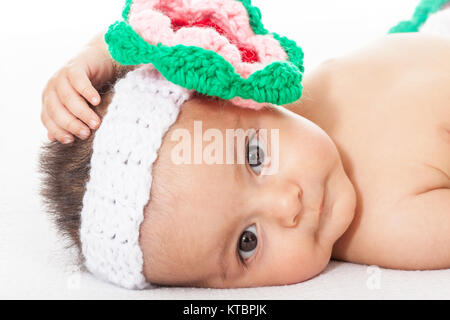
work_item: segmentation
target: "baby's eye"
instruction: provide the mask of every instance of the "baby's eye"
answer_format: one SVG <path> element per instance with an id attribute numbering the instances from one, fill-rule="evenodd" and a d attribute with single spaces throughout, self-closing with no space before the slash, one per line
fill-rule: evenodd
<path id="1" fill-rule="evenodd" d="M 243 258 L 241 259 L 245 260 L 251 258 L 255 252 L 257 248 L 258 241 L 257 236 L 256 225 L 253 225 L 249 227 L 241 234 L 239 241 L 238 246 L 239 255 Z"/>
<path id="2" fill-rule="evenodd" d="M 255 174 L 260 175 L 262 171 L 264 162 L 265 162 L 265 153 L 263 144 L 262 144 L 258 138 L 258 134 L 256 134 L 252 136 L 252 137 L 249 141 L 247 147 L 247 161 L 250 167 Z"/>

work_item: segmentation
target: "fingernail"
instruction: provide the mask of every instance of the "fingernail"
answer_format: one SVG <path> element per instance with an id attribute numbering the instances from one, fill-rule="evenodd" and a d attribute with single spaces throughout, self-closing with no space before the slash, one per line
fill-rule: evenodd
<path id="1" fill-rule="evenodd" d="M 99 103 L 99 99 L 97 98 L 93 98 L 92 101 L 93 104 L 98 104 Z"/>
<path id="2" fill-rule="evenodd" d="M 72 137 L 67 136 L 67 137 L 64 138 L 63 141 L 64 144 L 69 144 L 73 142 L 73 141 Z"/>
<path id="3" fill-rule="evenodd" d="M 96 120 L 92 120 L 89 122 L 92 129 L 95 129 L 98 125 L 98 121 Z"/>
<path id="4" fill-rule="evenodd" d="M 85 129 L 84 129 L 80 131 L 80 136 L 83 138 L 87 138 L 89 136 L 90 132 L 89 130 Z"/>

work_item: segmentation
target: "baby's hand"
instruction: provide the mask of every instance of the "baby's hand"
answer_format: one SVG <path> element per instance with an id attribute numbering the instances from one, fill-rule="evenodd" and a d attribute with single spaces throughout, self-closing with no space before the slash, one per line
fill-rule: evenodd
<path id="1" fill-rule="evenodd" d="M 74 135 L 83 140 L 88 138 L 91 134 L 91 129 L 97 129 L 100 124 L 100 118 L 90 107 L 87 102 L 94 106 L 100 105 L 101 97 L 93 85 L 101 85 L 112 78 L 114 74 L 114 64 L 112 60 L 108 55 L 103 45 L 91 45 L 56 73 L 49 81 L 42 95 L 42 108 L 41 119 L 48 132 L 48 138 L 52 141 L 56 140 L 62 143 L 67 144 L 74 141 Z"/>

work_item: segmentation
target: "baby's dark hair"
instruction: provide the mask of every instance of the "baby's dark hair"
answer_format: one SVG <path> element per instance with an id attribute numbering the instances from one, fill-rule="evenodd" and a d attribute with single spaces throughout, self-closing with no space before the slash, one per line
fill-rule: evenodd
<path id="1" fill-rule="evenodd" d="M 40 166 L 40 170 L 43 175 L 42 182 L 41 194 L 47 209 L 62 235 L 69 240 L 71 245 L 75 245 L 80 249 L 80 237 L 79 232 L 81 220 L 80 215 L 84 193 L 86 184 L 89 178 L 90 165 L 90 161 L 92 153 L 92 137 L 85 141 L 77 140 L 72 145 L 63 145 L 56 142 L 50 143 L 43 146 L 39 162 Z"/>
<path id="2" fill-rule="evenodd" d="M 55 142 L 47 143 L 42 146 L 39 161 L 39 170 L 41 174 L 41 189 L 40 193 L 47 210 L 61 235 L 67 240 L 69 246 L 75 246 L 81 250 L 80 234 L 81 218 L 81 214 L 83 199 L 86 189 L 86 185 L 90 176 L 90 163 L 93 150 L 93 143 L 96 132 L 92 132 L 91 136 L 86 140 L 75 139 L 73 143 L 66 145 Z M 106 109 L 110 102 L 112 97 L 112 93 L 103 94 L 101 105 L 93 109 L 102 118 L 106 112 Z"/>
<path id="3" fill-rule="evenodd" d="M 86 190 L 86 186 L 90 178 L 90 165 L 93 152 L 93 144 L 96 132 L 92 132 L 91 136 L 86 140 L 75 139 L 73 143 L 66 145 L 61 144 L 58 142 L 47 143 L 42 146 L 39 161 L 39 170 L 41 174 L 41 188 L 40 192 L 45 206 L 58 231 L 68 243 L 69 248 L 75 246 L 81 251 L 80 229 L 81 225 L 81 213 L 83 206 L 83 200 Z M 113 96 L 112 83 L 104 91 L 101 104 L 93 109 L 102 118 L 106 113 Z M 163 192 L 155 192 L 152 196 L 153 201 L 159 203 L 166 211 L 170 211 L 170 191 L 165 189 Z M 164 175 L 173 174 L 171 168 L 156 161 L 153 169 L 154 173 L 163 171 Z M 159 189 L 164 188 L 164 183 L 159 180 Z M 119 78 L 125 76 L 124 71 Z M 132 70 L 132 68 L 127 68 L 127 72 Z"/>
<path id="4" fill-rule="evenodd" d="M 39 170 L 41 174 L 41 188 L 40 193 L 43 199 L 44 204 L 59 232 L 68 243 L 69 247 L 76 246 L 81 251 L 80 231 L 81 223 L 81 214 L 83 199 L 86 189 L 86 185 L 90 176 L 90 163 L 92 155 L 95 132 L 93 131 L 90 137 L 86 140 L 75 139 L 73 143 L 66 145 L 61 144 L 57 142 L 47 143 L 42 146 L 39 161 Z M 100 105 L 96 107 L 90 107 L 102 118 L 106 114 L 107 108 L 111 102 L 113 95 L 113 87 L 117 80 L 121 79 L 129 72 L 135 69 L 135 66 L 121 66 L 114 62 L 115 71 L 113 79 L 105 84 L 100 90 L 102 97 Z"/>

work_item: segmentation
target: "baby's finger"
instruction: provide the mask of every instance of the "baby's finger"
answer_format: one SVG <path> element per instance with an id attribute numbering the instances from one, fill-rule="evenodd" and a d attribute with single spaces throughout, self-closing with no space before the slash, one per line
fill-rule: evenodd
<path id="1" fill-rule="evenodd" d="M 56 140 L 64 144 L 68 144 L 73 142 L 74 140 L 73 136 L 65 130 L 56 125 L 56 123 L 44 112 L 43 112 L 41 117 L 42 121 L 47 129 L 49 133 L 48 134 L 48 138 L 52 137 Z M 53 142 L 54 140 L 49 139 Z"/>
<path id="2" fill-rule="evenodd" d="M 83 140 L 87 139 L 90 135 L 90 131 L 88 127 L 84 124 L 68 111 L 64 105 L 57 99 L 53 98 L 48 100 L 48 114 L 53 121 L 60 127 L 65 130 L 77 136 Z"/>
<path id="3" fill-rule="evenodd" d="M 93 87 L 91 82 L 87 74 L 80 69 L 71 69 L 68 73 L 70 82 L 74 89 L 78 92 L 88 101 L 93 105 L 96 106 L 99 104 L 101 99 L 99 94 L 95 88 Z"/>
<path id="4" fill-rule="evenodd" d="M 50 142 L 54 142 L 57 140 L 49 133 L 48 132 L 47 136 Z"/>
<path id="5" fill-rule="evenodd" d="M 60 100 L 71 113 L 90 127 L 90 128 L 95 129 L 99 126 L 100 122 L 99 116 L 90 108 L 82 97 L 73 89 L 68 81 L 62 81 L 58 86 L 58 90 L 57 90 Z"/>

